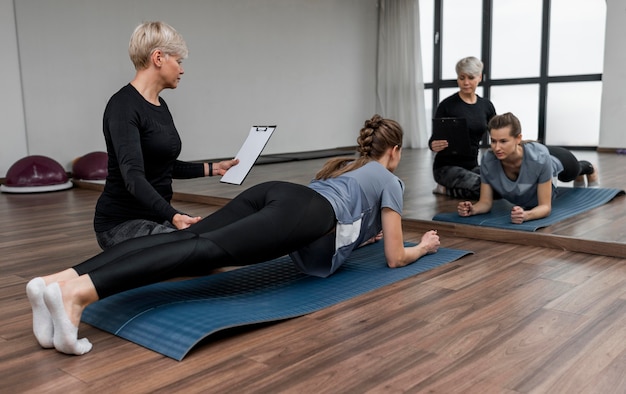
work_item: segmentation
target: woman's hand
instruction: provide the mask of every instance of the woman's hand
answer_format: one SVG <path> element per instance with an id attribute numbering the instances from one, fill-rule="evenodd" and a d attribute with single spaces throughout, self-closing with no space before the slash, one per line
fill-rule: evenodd
<path id="1" fill-rule="evenodd" d="M 538 205 L 534 208 L 525 210 L 519 206 L 514 206 L 511 211 L 511 222 L 515 224 L 520 224 L 529 221 L 544 218 L 550 215 L 551 211 L 552 197 L 552 181 L 550 180 L 538 185 L 537 194 L 538 192 Z"/>
<path id="2" fill-rule="evenodd" d="M 224 175 L 227 171 L 229 169 L 233 166 L 237 165 L 239 163 L 239 159 L 234 159 L 230 160 L 227 160 L 218 162 L 213 165 L 213 175 L 220 175 L 220 176 Z"/>
<path id="3" fill-rule="evenodd" d="M 459 216 L 466 217 L 470 216 L 474 214 L 474 209 L 473 204 L 469 201 L 463 201 L 458 204 L 457 209 Z"/>
<path id="4" fill-rule="evenodd" d="M 448 141 L 446 140 L 433 140 L 430 146 L 432 151 L 435 152 L 439 152 L 447 148 L 448 146 Z"/>
<path id="5" fill-rule="evenodd" d="M 172 219 L 172 224 L 179 230 L 185 229 L 198 222 L 203 218 L 199 217 L 191 217 L 187 215 L 176 213 Z"/>
<path id="6" fill-rule="evenodd" d="M 424 248 L 426 254 L 436 253 L 440 245 L 440 240 L 436 230 L 431 230 L 422 235 L 421 242 L 417 245 Z"/>
<path id="7" fill-rule="evenodd" d="M 515 224 L 520 224 L 524 222 L 525 220 L 525 212 L 523 208 L 519 206 L 514 206 L 511 211 L 511 222 Z"/>

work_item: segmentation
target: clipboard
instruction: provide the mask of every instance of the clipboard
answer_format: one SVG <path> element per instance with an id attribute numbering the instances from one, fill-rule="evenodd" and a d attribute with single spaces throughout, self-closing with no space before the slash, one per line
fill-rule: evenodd
<path id="1" fill-rule="evenodd" d="M 437 154 L 450 155 L 469 155 L 472 153 L 466 119 L 462 118 L 433 118 L 432 129 L 432 140 L 448 140 L 448 147 Z"/>
<path id="2" fill-rule="evenodd" d="M 229 169 L 221 178 L 219 182 L 241 185 L 266 145 L 277 126 L 252 126 L 248 136 L 235 158 L 239 159 L 239 163 Z"/>

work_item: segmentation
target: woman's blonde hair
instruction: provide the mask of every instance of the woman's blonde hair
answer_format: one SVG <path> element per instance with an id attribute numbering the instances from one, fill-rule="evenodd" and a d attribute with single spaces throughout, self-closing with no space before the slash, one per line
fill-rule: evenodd
<path id="1" fill-rule="evenodd" d="M 322 179 L 333 178 L 347 172 L 361 167 L 372 160 L 376 160 L 382 157 L 388 148 L 392 148 L 396 146 L 402 147 L 403 131 L 401 127 L 396 121 L 389 119 L 384 119 L 379 115 L 375 115 L 370 119 L 365 121 L 363 127 L 357 140 L 358 145 L 357 150 L 358 156 L 356 159 L 352 157 L 335 158 L 327 161 L 323 168 L 316 174 L 315 179 Z"/>
<path id="2" fill-rule="evenodd" d="M 146 69 L 149 65 L 149 60 L 152 54 L 156 50 L 161 50 L 164 54 L 177 56 L 184 59 L 188 54 L 187 46 L 182 36 L 171 26 L 166 23 L 157 21 L 145 22 L 136 27 L 131 36 L 129 47 L 129 54 L 132 62 L 136 70 Z"/>

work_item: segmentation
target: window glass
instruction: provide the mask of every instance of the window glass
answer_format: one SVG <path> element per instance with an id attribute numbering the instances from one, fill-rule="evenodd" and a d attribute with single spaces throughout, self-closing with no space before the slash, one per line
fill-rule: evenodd
<path id="1" fill-rule="evenodd" d="M 419 3 L 420 43 L 423 74 L 423 79 L 424 83 L 431 83 L 433 80 L 433 71 L 434 31 L 434 0 L 420 0 Z"/>
<path id="2" fill-rule="evenodd" d="M 541 43 L 542 9 L 542 0 L 499 0 L 493 2 L 492 31 L 492 63 L 490 71 L 491 79 L 538 77 L 540 72 Z"/>
<path id="3" fill-rule="evenodd" d="M 551 0 L 551 6 L 549 60 L 548 64 L 549 70 L 549 76 L 561 75 L 592 74 L 602 73 L 603 69 L 604 40 L 606 12 L 606 0 Z"/>
<path id="4" fill-rule="evenodd" d="M 546 144 L 569 146 L 597 146 L 599 142 L 599 135 L 601 96 L 602 85 L 600 80 L 590 82 L 554 83 L 548 86 L 547 101 Z"/>
<path id="5" fill-rule="evenodd" d="M 538 136 L 538 132 L 539 84 L 531 84 L 529 85 L 493 86 L 491 89 L 491 100 L 498 114 L 509 112 L 513 113 L 520 121 L 522 128 L 522 135 L 525 140 L 537 140 Z"/>
<path id="6" fill-rule="evenodd" d="M 482 0 L 445 0 L 443 3 L 443 17 L 441 38 L 442 48 L 442 79 L 456 79 L 455 64 L 462 58 L 469 56 L 481 57 L 482 8 Z"/>

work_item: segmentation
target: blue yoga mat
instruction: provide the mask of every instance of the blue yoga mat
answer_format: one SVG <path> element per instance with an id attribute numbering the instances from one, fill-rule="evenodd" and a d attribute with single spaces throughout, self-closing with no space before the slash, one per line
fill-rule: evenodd
<path id="1" fill-rule="evenodd" d="M 447 222 L 512 230 L 534 231 L 582 213 L 605 204 L 618 195 L 623 195 L 624 191 L 619 189 L 605 188 L 572 188 L 558 187 L 557 196 L 553 202 L 551 214 L 547 217 L 518 224 L 511 223 L 510 216 L 511 209 L 514 205 L 504 200 L 495 200 L 490 213 L 466 217 L 460 217 L 457 212 L 441 213 L 434 216 L 432 220 Z"/>
<path id="2" fill-rule="evenodd" d="M 327 278 L 312 277 L 299 272 L 287 257 L 204 277 L 174 282 L 164 282 L 131 290 L 106 298 L 91 305 L 83 312 L 82 321 L 103 330 L 180 361 L 202 339 L 218 331 L 233 327 L 287 319 L 311 313 L 460 258 L 474 252 L 441 248 L 437 253 L 425 256 L 415 263 L 402 268 L 390 269 L 386 265 L 381 241 L 355 251 L 347 262 L 335 273 Z"/>

